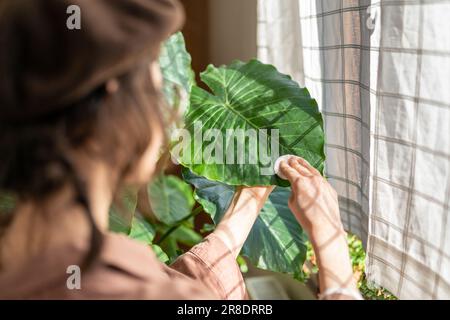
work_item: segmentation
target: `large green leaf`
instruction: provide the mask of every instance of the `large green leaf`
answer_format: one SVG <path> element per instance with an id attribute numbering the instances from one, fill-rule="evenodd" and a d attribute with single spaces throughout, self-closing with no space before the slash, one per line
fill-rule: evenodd
<path id="1" fill-rule="evenodd" d="M 273 173 L 273 165 L 278 155 L 291 154 L 303 157 L 322 172 L 325 157 L 324 152 L 324 144 L 323 121 L 316 102 L 310 95 L 306 88 L 301 88 L 289 76 L 279 73 L 274 66 L 263 64 L 255 59 L 247 63 L 237 61 L 230 65 L 217 68 L 211 65 L 200 75 L 203 82 L 208 85 L 212 93 L 206 91 L 196 86 L 192 87 L 189 107 L 185 121 L 189 136 L 189 140 L 183 136 L 175 140 L 172 155 L 179 162 L 197 174 L 213 181 L 218 181 L 233 185 L 269 185 L 273 184 L 284 185 Z M 245 150 L 239 153 L 239 146 Z"/>
<path id="2" fill-rule="evenodd" d="M 306 235 L 303 231 L 288 207 L 288 200 L 291 193 L 289 188 L 277 187 L 272 193 L 256 221 L 242 250 L 242 254 L 248 257 L 253 264 L 260 268 L 273 271 L 292 274 L 296 276 L 301 273 L 302 266 L 306 257 L 306 243 L 307 239 Z M 206 212 L 210 213 L 215 223 L 219 223 L 231 202 L 236 188 L 219 182 L 214 182 L 198 176 L 187 170 L 183 170 L 184 179 L 194 185 L 196 197 L 202 205 Z"/>
<path id="3" fill-rule="evenodd" d="M 214 222 L 218 223 L 221 219 L 223 215 L 230 205 L 235 192 L 235 187 L 206 179 L 193 173 L 189 169 L 183 168 L 183 177 L 185 181 L 191 184 L 195 187 L 194 196 L 196 200 L 200 203 L 206 212 L 210 214 Z"/>
<path id="4" fill-rule="evenodd" d="M 307 238 L 296 219 L 288 207 L 288 199 L 292 190 L 288 188 L 277 187 L 269 197 L 247 239 L 242 251 L 243 255 L 249 257 L 253 264 L 261 268 L 284 273 L 300 274 L 306 257 L 306 244 Z"/>
<path id="5" fill-rule="evenodd" d="M 177 32 L 168 39 L 164 44 L 162 48 L 159 60 L 164 82 L 163 90 L 168 103 L 173 107 L 178 107 L 184 111 L 190 90 L 195 83 L 195 75 L 191 67 L 191 57 L 186 48 L 184 38 L 181 32 Z"/>
<path id="6" fill-rule="evenodd" d="M 188 216 L 189 216 L 195 203 L 193 196 L 193 190 L 187 183 L 175 176 L 169 176 L 161 175 L 148 185 L 148 195 L 153 212 L 158 219 L 160 221 L 168 225 L 174 224 Z"/>

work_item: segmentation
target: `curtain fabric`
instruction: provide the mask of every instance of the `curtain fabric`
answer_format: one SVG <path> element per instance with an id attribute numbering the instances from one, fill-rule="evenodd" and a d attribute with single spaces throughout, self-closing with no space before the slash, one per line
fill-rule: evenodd
<path id="1" fill-rule="evenodd" d="M 367 250 L 366 271 L 369 280 L 386 288 L 401 299 L 450 299 L 450 291 L 450 49 L 450 0 L 258 0 L 258 55 L 262 61 L 273 64 L 281 71 L 291 75 L 315 97 L 324 115 L 326 136 L 326 176 L 338 192 L 342 218 L 346 229 L 362 238 Z"/>

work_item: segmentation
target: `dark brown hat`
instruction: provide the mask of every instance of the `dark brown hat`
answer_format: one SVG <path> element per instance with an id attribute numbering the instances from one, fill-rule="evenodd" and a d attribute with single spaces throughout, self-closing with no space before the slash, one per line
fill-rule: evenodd
<path id="1" fill-rule="evenodd" d="M 184 17 L 180 4 L 175 0 L 0 0 L 0 122 L 28 120 L 55 112 L 83 98 L 112 78 L 123 74 L 146 59 L 156 59 L 162 42 L 171 34 L 181 27 Z M 68 29 L 67 22 L 72 13 L 68 8 L 74 4 L 80 9 L 81 29 Z"/>

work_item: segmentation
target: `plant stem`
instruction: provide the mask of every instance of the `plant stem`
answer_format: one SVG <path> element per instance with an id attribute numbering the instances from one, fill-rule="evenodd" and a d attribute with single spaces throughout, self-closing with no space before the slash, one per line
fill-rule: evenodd
<path id="1" fill-rule="evenodd" d="M 159 245 L 174 232 L 186 221 L 193 217 L 194 217 L 204 210 L 203 209 L 201 206 L 199 206 L 193 210 L 190 214 L 181 220 L 175 225 L 170 228 L 170 229 L 166 231 L 156 243 L 156 245 Z"/>

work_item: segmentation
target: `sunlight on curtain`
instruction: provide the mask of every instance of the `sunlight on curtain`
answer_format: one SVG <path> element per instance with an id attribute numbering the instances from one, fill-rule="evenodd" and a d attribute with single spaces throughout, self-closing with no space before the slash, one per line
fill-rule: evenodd
<path id="1" fill-rule="evenodd" d="M 309 89 L 318 102 L 325 119 L 327 164 L 326 175 L 339 194 L 341 213 L 346 229 L 362 238 L 367 248 L 367 271 L 369 279 L 389 290 L 400 298 L 413 299 L 450 298 L 450 146 L 450 32 L 450 0 L 409 0 L 405 1 L 377 0 L 258 0 L 258 55 L 261 60 L 275 65 L 283 72 L 290 74 Z"/>

